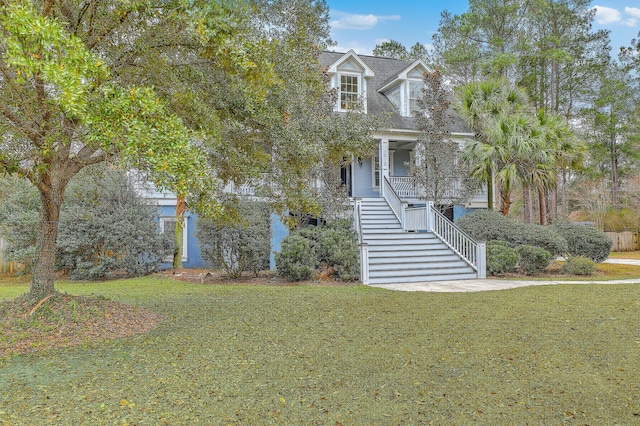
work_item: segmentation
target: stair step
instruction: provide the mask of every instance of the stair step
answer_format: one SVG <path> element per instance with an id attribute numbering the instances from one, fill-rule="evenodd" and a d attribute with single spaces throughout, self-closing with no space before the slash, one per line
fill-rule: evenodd
<path id="1" fill-rule="evenodd" d="M 398 278 L 390 277 L 370 277 L 369 284 L 390 284 L 413 283 L 436 281 L 468 280 L 477 278 L 476 273 L 467 273 L 465 274 L 448 274 L 434 275 L 427 277 L 418 276 L 410 277 L 402 277 Z"/>
<path id="2" fill-rule="evenodd" d="M 423 263 L 444 262 L 452 259 L 456 260 L 460 260 L 460 257 L 447 250 L 436 250 L 425 251 L 422 253 L 409 254 L 398 252 L 387 252 L 389 253 L 374 251 L 369 253 L 370 264 L 402 264 L 406 267 L 409 264 L 414 263 L 418 264 Z"/>
<path id="3" fill-rule="evenodd" d="M 370 270 L 369 277 L 381 278 L 385 277 L 404 278 L 417 276 L 428 277 L 435 275 L 449 275 L 453 276 L 462 274 L 475 273 L 472 268 L 465 264 L 464 266 L 458 266 L 436 267 L 432 266 L 423 268 L 417 268 L 410 270 L 405 269 L 401 270 Z"/>
<path id="4" fill-rule="evenodd" d="M 463 272 L 466 272 L 467 264 L 458 259 L 452 258 L 452 259 L 430 262 L 419 262 L 414 264 L 409 268 L 407 263 L 370 263 L 370 274 L 375 273 L 387 273 L 395 275 L 405 276 L 418 275 L 416 271 L 423 271 L 420 275 L 428 275 L 434 270 L 448 272 L 459 269 Z"/>

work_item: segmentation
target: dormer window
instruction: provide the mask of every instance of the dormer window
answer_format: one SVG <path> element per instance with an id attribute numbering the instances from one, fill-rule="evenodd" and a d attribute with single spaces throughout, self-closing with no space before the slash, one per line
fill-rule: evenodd
<path id="1" fill-rule="evenodd" d="M 408 83 L 408 116 L 414 116 L 416 112 L 420 110 L 420 108 L 418 105 L 418 100 L 421 96 L 421 90 L 424 86 L 424 81 L 411 81 L 411 79 Z"/>
<path id="2" fill-rule="evenodd" d="M 359 96 L 360 92 L 359 87 L 359 75 L 341 74 L 340 77 L 340 110 L 346 110 L 358 108 Z"/>

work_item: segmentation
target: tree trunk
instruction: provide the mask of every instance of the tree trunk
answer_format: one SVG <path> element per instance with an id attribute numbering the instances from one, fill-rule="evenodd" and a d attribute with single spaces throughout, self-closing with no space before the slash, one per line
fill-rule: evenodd
<path id="1" fill-rule="evenodd" d="M 493 201 L 494 195 L 494 188 L 493 173 L 491 170 L 490 172 L 487 179 L 487 194 L 488 206 L 488 210 L 491 211 L 494 209 L 494 205 Z"/>
<path id="2" fill-rule="evenodd" d="M 543 187 L 538 188 L 539 206 L 539 211 L 540 225 L 547 226 L 547 196 L 546 192 Z"/>
<path id="3" fill-rule="evenodd" d="M 510 208 L 511 202 L 511 196 L 510 198 L 511 191 L 509 190 L 501 190 L 501 212 L 504 216 L 508 216 Z"/>
<path id="4" fill-rule="evenodd" d="M 183 237 L 185 220 L 184 215 L 186 209 L 185 198 L 184 196 L 178 196 L 176 203 L 175 247 L 173 259 L 173 268 L 177 269 L 182 268 L 183 246 Z"/>
<path id="5" fill-rule="evenodd" d="M 549 191 L 551 207 L 550 205 L 550 213 L 548 217 L 550 223 L 554 223 L 557 222 L 558 211 L 557 200 L 557 188 L 555 187 Z"/>
<path id="6" fill-rule="evenodd" d="M 39 188 L 42 202 L 42 210 L 40 222 L 40 229 L 37 248 L 36 249 L 36 258 L 30 289 L 29 298 L 36 300 L 40 300 L 45 297 L 56 293 L 54 285 L 55 258 L 56 244 L 63 189 L 58 189 L 57 193 L 49 186 L 45 187 L 44 185 Z"/>
<path id="7" fill-rule="evenodd" d="M 562 173 L 562 186 L 561 190 L 562 206 L 562 220 L 565 221 L 568 219 L 568 209 L 566 192 L 567 180 L 567 174 L 566 169 L 563 168 Z"/>
<path id="8" fill-rule="evenodd" d="M 531 223 L 532 216 L 531 209 L 531 192 L 530 187 L 527 183 L 523 183 L 523 223 Z"/>

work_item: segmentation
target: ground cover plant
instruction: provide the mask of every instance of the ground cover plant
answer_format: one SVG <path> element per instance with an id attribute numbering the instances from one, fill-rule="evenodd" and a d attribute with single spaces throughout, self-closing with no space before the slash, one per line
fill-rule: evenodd
<path id="1" fill-rule="evenodd" d="M 640 417 L 638 400 L 640 360 L 637 356 L 640 307 L 637 285 L 560 285 L 475 293 L 409 293 L 359 286 L 252 286 L 206 285 L 153 277 L 97 283 L 60 282 L 59 289 L 74 294 L 99 295 L 155 311 L 165 319 L 147 334 L 3 359 L 0 368 L 0 423 L 20 424 L 363 424 L 632 424 Z M 0 299 L 28 289 L 24 284 L 14 286 L 7 283 L 0 286 Z"/>

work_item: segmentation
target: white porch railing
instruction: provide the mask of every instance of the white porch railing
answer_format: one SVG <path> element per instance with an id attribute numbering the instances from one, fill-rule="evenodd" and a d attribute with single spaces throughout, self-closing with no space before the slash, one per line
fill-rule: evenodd
<path id="1" fill-rule="evenodd" d="M 415 181 L 413 177 L 407 176 L 390 176 L 389 178 L 391 185 L 400 197 L 410 198 L 414 198 L 417 196 L 416 189 Z"/>

